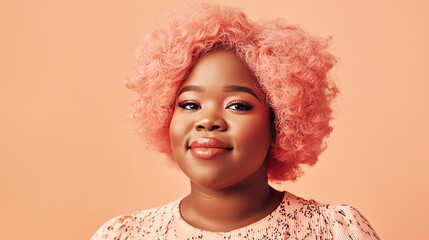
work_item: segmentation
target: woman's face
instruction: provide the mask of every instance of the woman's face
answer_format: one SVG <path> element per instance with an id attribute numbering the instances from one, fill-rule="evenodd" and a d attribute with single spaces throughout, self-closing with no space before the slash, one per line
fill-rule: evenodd
<path id="1" fill-rule="evenodd" d="M 194 184 L 213 189 L 220 189 L 245 184 L 256 177 L 266 176 L 266 166 L 265 161 L 272 138 L 272 123 L 270 110 L 257 87 L 256 80 L 251 72 L 235 54 L 227 51 L 216 51 L 201 58 L 192 69 L 188 77 L 179 88 L 172 119 L 170 125 L 170 136 L 173 155 L 179 166 Z"/>

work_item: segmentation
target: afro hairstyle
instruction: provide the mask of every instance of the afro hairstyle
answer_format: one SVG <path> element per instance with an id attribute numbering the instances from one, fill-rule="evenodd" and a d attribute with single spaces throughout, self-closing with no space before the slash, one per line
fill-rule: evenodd
<path id="1" fill-rule="evenodd" d="M 266 101 L 274 114 L 275 137 L 271 145 L 267 158 L 269 180 L 277 182 L 289 180 L 294 180 L 302 174 L 301 164 L 312 165 L 316 163 L 320 154 L 326 147 L 324 140 L 333 130 L 329 123 L 332 117 L 331 103 L 338 92 L 336 85 L 329 77 L 328 72 L 336 62 L 336 58 L 327 51 L 330 39 L 315 37 L 302 30 L 299 26 L 287 24 L 283 19 L 254 22 L 238 9 L 203 1 L 192 4 L 170 14 L 164 24 L 155 26 L 144 38 L 136 53 L 136 64 L 137 74 L 126 81 L 127 87 L 137 92 L 139 97 L 133 104 L 133 117 L 138 123 L 137 132 L 148 146 L 166 155 L 170 160 L 174 162 L 170 145 L 169 126 L 173 114 L 176 92 L 198 59 L 209 53 L 220 49 L 232 51 L 239 56 L 255 76 Z"/>

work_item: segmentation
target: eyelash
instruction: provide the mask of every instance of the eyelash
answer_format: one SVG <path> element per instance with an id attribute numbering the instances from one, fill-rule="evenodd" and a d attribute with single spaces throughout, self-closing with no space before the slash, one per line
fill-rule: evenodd
<path id="1" fill-rule="evenodd" d="M 238 111 L 248 111 L 252 109 L 253 109 L 254 106 L 246 102 L 238 100 L 236 100 L 227 104 L 226 109 L 227 109 L 233 106 L 236 106 L 234 110 L 234 108 L 231 108 L 231 110 Z M 182 100 L 184 101 L 179 101 L 178 104 L 179 107 L 185 110 L 197 110 L 201 109 L 201 107 L 196 101 L 192 100 Z"/>
<path id="2" fill-rule="evenodd" d="M 250 104 L 246 102 L 238 100 L 234 100 L 236 101 L 233 101 L 229 103 L 228 102 L 227 108 L 230 108 L 232 106 L 238 106 L 240 108 L 245 108 L 243 109 L 233 109 L 231 110 L 240 111 L 248 111 L 252 109 L 253 109 L 253 105 Z"/>
<path id="3" fill-rule="evenodd" d="M 201 108 L 197 102 L 193 100 L 182 100 L 184 101 L 179 101 L 178 104 L 179 107 L 186 110 L 197 110 Z M 191 106 L 195 107 L 195 106 L 198 108 L 188 108 L 186 107 Z"/>

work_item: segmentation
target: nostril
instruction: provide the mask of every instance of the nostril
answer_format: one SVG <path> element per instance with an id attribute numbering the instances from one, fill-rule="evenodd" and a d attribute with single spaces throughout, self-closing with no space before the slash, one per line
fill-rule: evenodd
<path id="1" fill-rule="evenodd" d="M 220 126 L 215 125 L 210 128 L 211 131 L 220 129 Z"/>
<path id="2" fill-rule="evenodd" d="M 204 130 L 205 128 L 206 127 L 200 125 L 195 128 L 198 130 Z"/>
<path id="3" fill-rule="evenodd" d="M 195 125 L 195 129 L 198 131 L 225 131 L 226 129 L 226 123 L 223 122 L 223 120 L 209 120 L 205 119 L 204 121 L 198 121 Z"/>

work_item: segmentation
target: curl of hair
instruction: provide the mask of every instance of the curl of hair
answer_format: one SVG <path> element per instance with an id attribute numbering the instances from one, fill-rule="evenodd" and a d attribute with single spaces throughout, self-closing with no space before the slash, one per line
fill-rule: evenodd
<path id="1" fill-rule="evenodd" d="M 226 49 L 235 52 L 256 76 L 260 88 L 267 102 L 274 114 L 275 140 L 272 142 L 268 158 L 268 176 L 271 181 L 294 180 L 302 174 L 301 164 L 312 165 L 316 163 L 320 154 L 325 148 L 324 140 L 332 130 L 329 124 L 331 117 L 331 102 L 338 92 L 337 86 L 328 78 L 328 73 L 337 60 L 326 50 L 330 39 L 323 39 L 312 36 L 302 30 L 297 26 L 289 25 L 280 19 L 269 21 L 254 22 L 247 18 L 245 14 L 237 9 L 205 2 L 198 2 L 170 15 L 166 23 L 155 27 L 151 33 L 146 35 L 136 53 L 136 61 L 137 75 L 126 82 L 127 87 L 136 91 L 140 96 L 133 104 L 133 116 L 138 122 L 137 131 L 149 146 L 160 152 L 165 153 L 173 162 L 169 136 L 169 126 L 173 111 L 176 92 L 180 85 L 199 58 L 217 49 Z"/>

